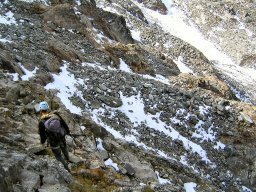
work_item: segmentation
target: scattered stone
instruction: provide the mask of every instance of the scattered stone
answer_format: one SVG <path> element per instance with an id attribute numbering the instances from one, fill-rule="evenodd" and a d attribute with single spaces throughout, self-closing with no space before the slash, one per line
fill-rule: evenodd
<path id="1" fill-rule="evenodd" d="M 183 191 L 185 182 L 196 181 L 198 191 L 234 191 L 241 190 L 241 186 L 246 186 L 255 191 L 255 163 L 253 147 L 255 143 L 255 108 L 237 100 L 226 82 L 229 82 L 202 53 L 189 44 L 176 37 L 162 31 L 157 24 L 148 23 L 138 5 L 131 1 L 102 0 L 95 2 L 95 0 L 76 2 L 69 0 L 59 1 L 55 0 L 47 5 L 39 2 L 30 3 L 25 1 L 5 2 L 0 5 L 2 14 L 11 9 L 18 24 L 14 25 L 0 24 L 1 37 L 13 42 L 0 42 L 0 115 L 0 191 L 72 191 L 70 185 L 75 184 L 82 185 L 86 178 L 92 187 L 99 186 L 104 182 L 108 185 L 114 185 L 116 191 L 141 191 L 145 190 L 164 191 Z M 78 135 L 75 140 L 67 135 L 67 145 L 69 149 L 71 174 L 55 159 L 50 150 L 40 147 L 37 116 L 33 112 L 33 106 L 42 100 L 48 100 L 52 109 L 61 109 L 65 112 L 63 117 L 71 128 L 71 132 Z M 69 74 L 80 81 L 71 83 L 76 86 L 77 92 L 73 94 L 73 85 L 64 87 L 72 104 L 82 109 L 82 115 L 72 114 L 59 97 L 60 90 L 45 90 L 45 85 L 55 80 L 65 59 Z M 239 17 L 237 6 L 227 8 L 223 2 L 224 17 L 213 17 L 214 22 L 205 25 L 216 24 L 228 18 L 232 27 L 239 24 L 235 16 Z M 165 14 L 167 10 L 161 1 L 139 1 L 147 7 Z M 193 75 L 180 73 L 175 62 L 181 55 L 185 64 L 193 70 Z M 252 67 L 254 52 L 247 57 L 239 52 L 239 58 L 243 58 L 243 66 Z M 118 165 L 120 172 L 105 166 L 104 161 L 109 157 Z M 98 151 L 95 138 L 102 138 L 105 150 Z M 137 114 L 137 107 L 131 107 L 134 102 L 143 103 L 142 114 Z M 36 73 L 27 81 L 21 81 L 21 76 L 30 74 L 37 67 Z M 195 5 L 192 1 L 183 6 L 184 1 L 175 1 L 173 5 L 178 4 L 184 7 Z M 218 9 L 220 3 L 206 2 L 204 6 L 208 7 L 214 3 Z M 169 84 L 158 82 L 159 77 L 165 80 L 169 79 Z M 140 40 L 131 35 L 137 29 Z M 116 13 L 105 11 L 110 5 Z M 132 72 L 123 71 L 121 67 L 131 68 Z M 148 116 L 146 120 L 138 117 L 144 113 Z M 161 178 L 157 178 L 155 170 L 159 170 L 159 174 Z M 250 10 L 247 17 L 254 18 Z M 18 81 L 11 81 L 16 74 Z M 125 142 L 122 138 L 129 138 L 129 143 Z M 124 104 L 128 107 L 127 111 L 122 108 Z M 171 181 L 162 185 L 160 181 Z M 123 98 L 130 99 L 127 104 Z M 128 117 L 129 112 L 134 119 Z M 209 179 L 205 180 L 206 172 Z M 208 9 L 207 14 L 213 14 Z M 238 34 L 243 36 L 244 31 Z M 206 158 L 212 162 L 206 162 Z M 107 190 L 101 187 L 101 191 Z"/>
<path id="2" fill-rule="evenodd" d="M 239 118 L 240 120 L 244 120 L 245 122 L 249 124 L 253 124 L 254 123 L 252 119 L 245 113 L 244 112 L 240 112 L 240 117 Z"/>

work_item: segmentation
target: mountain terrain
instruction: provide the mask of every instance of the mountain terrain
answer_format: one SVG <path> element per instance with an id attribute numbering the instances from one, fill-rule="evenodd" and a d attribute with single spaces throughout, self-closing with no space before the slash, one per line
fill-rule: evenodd
<path id="1" fill-rule="evenodd" d="M 96 191 L 131 192 L 208 192 L 250 192 L 256 190 L 256 109 L 255 24 L 256 20 L 255 1 L 250 0 L 238 1 L 199 1 L 123 0 L 5 0 L 0 3 L 0 155 L 0 192 L 23 192 L 27 191 L 48 192 L 91 192 Z M 71 160 L 69 173 L 54 157 L 49 147 L 41 146 L 38 131 L 38 103 L 44 100 L 48 102 L 52 110 L 58 110 L 69 126 L 72 134 L 66 137 Z"/>

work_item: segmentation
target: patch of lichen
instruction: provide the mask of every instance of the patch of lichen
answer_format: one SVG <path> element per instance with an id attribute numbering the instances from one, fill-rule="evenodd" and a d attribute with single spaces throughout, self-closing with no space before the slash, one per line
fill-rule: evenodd
<path id="1" fill-rule="evenodd" d="M 79 177 L 76 177 L 76 182 L 71 183 L 68 187 L 73 192 L 111 192 L 117 188 L 117 186 L 108 182 L 104 181 L 99 181 L 95 182 L 92 180 L 85 178 L 81 176 L 77 176 Z"/>
<path id="2" fill-rule="evenodd" d="M 81 165 L 74 168 L 72 170 L 75 181 L 68 186 L 72 192 L 109 192 L 113 191 L 119 187 L 113 183 L 114 178 L 115 179 L 122 179 L 123 176 L 109 169 L 102 170 L 101 168 L 93 169 L 89 169 L 87 165 Z M 100 174 L 95 174 L 98 173 Z"/>
<path id="3" fill-rule="evenodd" d="M 143 189 L 143 191 L 141 192 L 156 192 L 154 190 L 147 186 Z"/>
<path id="4" fill-rule="evenodd" d="M 40 151 L 35 153 L 35 155 L 41 155 L 46 156 L 44 155 L 54 156 L 50 148 L 46 148 Z"/>

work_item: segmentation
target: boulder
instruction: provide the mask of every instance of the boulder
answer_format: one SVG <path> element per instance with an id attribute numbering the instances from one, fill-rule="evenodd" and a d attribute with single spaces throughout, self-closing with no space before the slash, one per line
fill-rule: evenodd
<path id="1" fill-rule="evenodd" d="M 19 75 L 23 75 L 24 73 L 20 67 L 15 64 L 15 61 L 12 55 L 6 51 L 2 49 L 0 49 L 0 69 L 2 69 L 8 71 L 10 73 L 18 73 Z"/>
<path id="2" fill-rule="evenodd" d="M 22 166 L 25 160 L 26 156 L 27 155 L 19 153 L 13 152 L 9 153 L 11 152 L 6 153 L 6 151 L 2 150 L 0 150 L 0 173 L 1 181 L 0 179 L 1 186 L 0 184 L 0 189 L 4 188 L 4 189 L 0 191 L 4 191 L 9 192 L 13 191 L 13 186 L 17 183 L 21 181 L 22 181 L 21 173 L 22 171 Z"/>
<path id="3" fill-rule="evenodd" d="M 96 5 L 95 1 L 84 1 L 86 2 L 82 2 L 82 6 L 78 9 L 82 14 L 82 21 L 86 26 L 88 31 L 93 31 L 92 26 L 99 30 L 103 32 L 105 36 L 109 37 L 109 38 L 114 40 L 125 44 L 131 43 L 135 42 L 134 41 L 129 30 L 126 25 L 126 22 L 123 16 L 97 8 Z M 94 18 L 93 21 L 88 21 L 84 16 L 88 18 Z"/>
<path id="4" fill-rule="evenodd" d="M 146 7 L 155 11 L 157 11 L 162 14 L 165 15 L 169 12 L 168 11 L 164 3 L 160 0 L 138 0 L 138 2 L 143 3 Z"/>
<path id="5" fill-rule="evenodd" d="M 58 184 L 54 184 L 56 185 L 43 185 L 39 190 L 38 188 L 38 192 L 71 192 L 71 190 L 67 187 L 64 185 Z"/>
<path id="6" fill-rule="evenodd" d="M 128 163 L 127 162 L 124 166 L 125 170 L 126 170 L 126 174 L 128 174 L 130 176 L 134 176 L 136 172 L 133 167 L 133 166 Z"/>
<path id="7" fill-rule="evenodd" d="M 115 56 L 116 57 L 123 58 L 127 65 L 129 65 L 133 72 L 134 71 L 136 73 L 154 75 L 155 73 L 153 66 L 150 65 L 145 58 L 144 52 L 138 45 L 132 44 L 125 45 L 120 43 L 117 43 L 117 44 L 106 46 L 105 48 L 110 54 Z"/>
<path id="8" fill-rule="evenodd" d="M 69 29 L 80 29 L 82 25 L 79 20 L 79 19 L 76 15 L 71 4 L 65 3 L 63 4 L 58 4 L 54 6 L 52 6 L 45 12 L 42 14 L 44 22 L 52 22 L 58 26 Z"/>
<path id="9" fill-rule="evenodd" d="M 22 170 L 20 175 L 22 180 L 21 185 L 26 187 L 26 191 L 30 192 L 37 191 L 40 186 L 41 182 L 40 177 L 39 175 L 31 171 L 26 170 Z"/>
<path id="10" fill-rule="evenodd" d="M 119 163 L 117 164 L 122 164 L 125 166 L 121 166 L 127 171 L 123 171 L 125 172 L 129 175 L 139 179 L 144 182 L 156 181 L 157 179 L 157 177 L 150 163 L 147 162 L 140 159 L 136 156 L 129 150 L 124 150 L 122 145 L 119 144 L 108 139 L 103 141 L 105 143 L 104 147 L 107 145 L 113 145 L 112 152 L 113 153 L 115 153 L 115 156 Z M 108 147 L 105 148 L 108 150 Z"/>
<path id="11" fill-rule="evenodd" d="M 222 81 L 215 76 L 195 76 L 191 74 L 182 73 L 176 77 L 172 77 L 170 80 L 174 82 L 176 85 L 184 87 L 191 89 L 195 89 L 199 87 L 203 89 L 211 91 L 214 95 L 218 95 L 227 99 L 232 99 L 236 97 L 234 95 L 226 83 Z"/>
<path id="12" fill-rule="evenodd" d="M 100 96 L 99 98 L 102 102 L 111 107 L 117 108 L 121 106 L 122 106 L 122 100 L 119 98 L 108 96 Z"/>
<path id="13" fill-rule="evenodd" d="M 78 59 L 79 61 L 79 53 L 74 49 L 70 47 L 70 46 L 63 43 L 59 41 L 53 39 L 53 40 L 48 41 L 47 44 L 48 50 L 54 54 L 62 60 L 64 60 L 76 62 Z"/>
<path id="14" fill-rule="evenodd" d="M 247 55 L 243 56 L 243 57 L 240 63 L 240 66 L 242 66 L 254 69 L 256 70 L 256 54 L 250 54 L 252 55 Z"/>
<path id="15" fill-rule="evenodd" d="M 29 5 L 25 8 L 32 14 L 40 14 L 44 13 L 49 10 L 49 6 L 44 5 L 42 4 L 37 3 Z"/>
<path id="16" fill-rule="evenodd" d="M 109 34 L 112 40 L 113 39 L 117 41 L 125 44 L 134 43 L 134 41 L 131 35 L 131 33 L 129 29 L 127 28 L 125 19 L 123 16 L 112 13 L 111 12 L 101 11 L 100 13 L 100 17 L 103 19 L 104 23 L 99 23 L 104 27 L 103 29 L 104 32 L 108 32 L 105 34 Z M 104 28 L 105 28 L 107 29 L 104 30 Z"/>

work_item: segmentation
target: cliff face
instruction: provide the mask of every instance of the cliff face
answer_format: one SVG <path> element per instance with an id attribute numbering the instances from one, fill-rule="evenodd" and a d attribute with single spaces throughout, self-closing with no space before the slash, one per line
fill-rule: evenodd
<path id="1" fill-rule="evenodd" d="M 210 59 L 205 56 L 202 51 L 189 43 L 169 32 L 152 17 L 154 13 L 168 17 L 168 7 L 165 1 L 105 1 L 101 0 L 61 1 L 33 1 L 7 0 L 0 4 L 0 125 L 0 191 L 111 191 L 187 191 L 228 191 L 256 191 L 255 152 L 255 125 L 256 117 L 254 101 L 254 92 L 233 79 Z M 55 160 L 49 148 L 41 148 L 37 127 L 38 122 L 37 105 L 42 100 L 48 101 L 52 110 L 59 110 L 71 129 L 73 136 L 67 136 L 68 147 L 72 161 L 69 166 L 73 172 L 68 173 L 59 162 Z M 215 2 L 204 4 L 198 8 L 192 1 L 174 1 L 173 6 L 182 7 L 205 34 L 212 29 L 210 16 L 203 16 L 207 22 L 197 22 L 198 16 L 195 7 L 201 10 L 204 15 L 211 6 L 215 6 Z M 228 53 L 233 56 L 228 47 L 232 47 L 227 38 L 222 43 L 216 42 Z M 249 94 L 247 102 L 242 102 L 237 97 L 239 89 Z M 241 48 L 237 59 L 243 60 L 246 50 Z M 185 66 L 189 73 L 184 73 L 181 66 Z M 223 7 L 231 5 L 224 2 Z M 245 7 L 251 5 L 247 1 Z M 219 40 L 219 35 L 213 37 Z"/>

